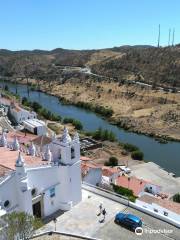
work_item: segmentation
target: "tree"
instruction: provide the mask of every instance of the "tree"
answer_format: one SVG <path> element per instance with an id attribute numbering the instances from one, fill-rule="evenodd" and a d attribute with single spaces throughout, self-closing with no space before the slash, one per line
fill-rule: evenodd
<path id="1" fill-rule="evenodd" d="M 6 86 L 4 87 L 5 91 L 9 91 L 9 89 L 8 85 L 4 85 Z"/>
<path id="2" fill-rule="evenodd" d="M 42 225 L 42 224 L 41 220 L 35 217 L 24 212 L 13 212 L 11 213 L 6 215 L 2 217 L 4 223 L 3 225 L 0 233 L 3 239 L 14 240 L 16 236 L 17 237 L 22 240 L 26 240 L 31 238 L 33 235 L 36 229 L 40 228 Z"/>
<path id="3" fill-rule="evenodd" d="M 173 197 L 173 201 L 175 202 L 180 203 L 180 193 L 176 193 Z"/>
<path id="4" fill-rule="evenodd" d="M 144 156 L 143 152 L 142 152 L 138 150 L 134 151 L 131 153 L 131 157 L 135 160 L 143 160 Z"/>
<path id="5" fill-rule="evenodd" d="M 111 167 L 116 166 L 118 165 L 118 159 L 115 157 L 113 156 L 109 158 L 109 161 L 105 162 L 105 165 L 108 166 L 113 166 Z"/>

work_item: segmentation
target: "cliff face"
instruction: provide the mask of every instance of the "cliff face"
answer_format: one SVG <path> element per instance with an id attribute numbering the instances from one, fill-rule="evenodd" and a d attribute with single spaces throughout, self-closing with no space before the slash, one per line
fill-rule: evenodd
<path id="1" fill-rule="evenodd" d="M 110 49 L 94 50 L 68 50 L 59 48 L 51 51 L 34 50 L 32 51 L 16 51 L 0 50 L 0 75 L 12 77 L 15 76 L 27 76 L 35 78 L 46 78 L 47 73 L 51 74 L 51 79 L 58 75 L 61 76 L 62 71 L 59 71 L 59 67 L 64 66 L 69 66 L 82 67 L 89 66 L 93 73 L 111 78 L 115 78 L 117 81 L 132 80 L 140 81 L 151 84 L 166 87 L 180 87 L 180 45 L 173 47 L 156 48 L 149 46 L 133 46 L 135 47 L 128 46 L 118 47 Z"/>

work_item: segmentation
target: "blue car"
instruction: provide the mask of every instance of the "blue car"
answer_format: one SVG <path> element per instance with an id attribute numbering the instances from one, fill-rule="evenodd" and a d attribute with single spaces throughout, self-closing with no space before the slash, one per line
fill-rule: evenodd
<path id="1" fill-rule="evenodd" d="M 130 214 L 127 214 L 120 212 L 117 214 L 116 214 L 115 218 L 115 222 L 118 224 L 120 224 L 134 231 L 136 231 L 134 230 L 138 227 L 142 227 L 142 220 L 138 217 L 134 215 Z"/>

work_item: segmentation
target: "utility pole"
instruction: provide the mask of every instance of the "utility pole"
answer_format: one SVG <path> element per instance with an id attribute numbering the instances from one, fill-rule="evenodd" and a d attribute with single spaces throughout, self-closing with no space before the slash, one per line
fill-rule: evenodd
<path id="1" fill-rule="evenodd" d="M 159 23 L 159 27 L 158 38 L 158 49 L 160 46 L 160 25 Z"/>
<path id="2" fill-rule="evenodd" d="M 170 46 L 171 33 L 171 28 L 169 28 L 169 33 L 168 42 L 168 46 Z"/>
<path id="3" fill-rule="evenodd" d="M 175 29 L 173 29 L 172 42 L 172 46 L 174 46 L 174 42 L 175 34 Z"/>

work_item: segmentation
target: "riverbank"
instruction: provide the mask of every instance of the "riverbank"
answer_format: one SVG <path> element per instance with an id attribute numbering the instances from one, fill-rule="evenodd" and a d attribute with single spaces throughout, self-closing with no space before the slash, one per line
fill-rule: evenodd
<path id="1" fill-rule="evenodd" d="M 180 95 L 175 93 L 167 93 L 155 90 L 146 89 L 139 86 L 124 85 L 120 87 L 118 83 L 105 81 L 99 82 L 88 81 L 84 82 L 76 79 L 71 79 L 62 84 L 55 82 L 52 83 L 41 81 L 40 86 L 40 91 L 44 92 L 57 97 L 65 104 L 70 104 L 78 106 L 82 103 L 88 104 L 93 107 L 89 110 L 101 105 L 104 109 L 111 109 L 113 113 L 109 116 L 106 116 L 109 122 L 122 128 L 128 131 L 146 135 L 154 138 L 163 143 L 167 141 L 180 141 Z M 35 83 L 35 81 L 31 79 L 30 83 Z M 26 84 L 25 80 L 20 82 Z"/>

